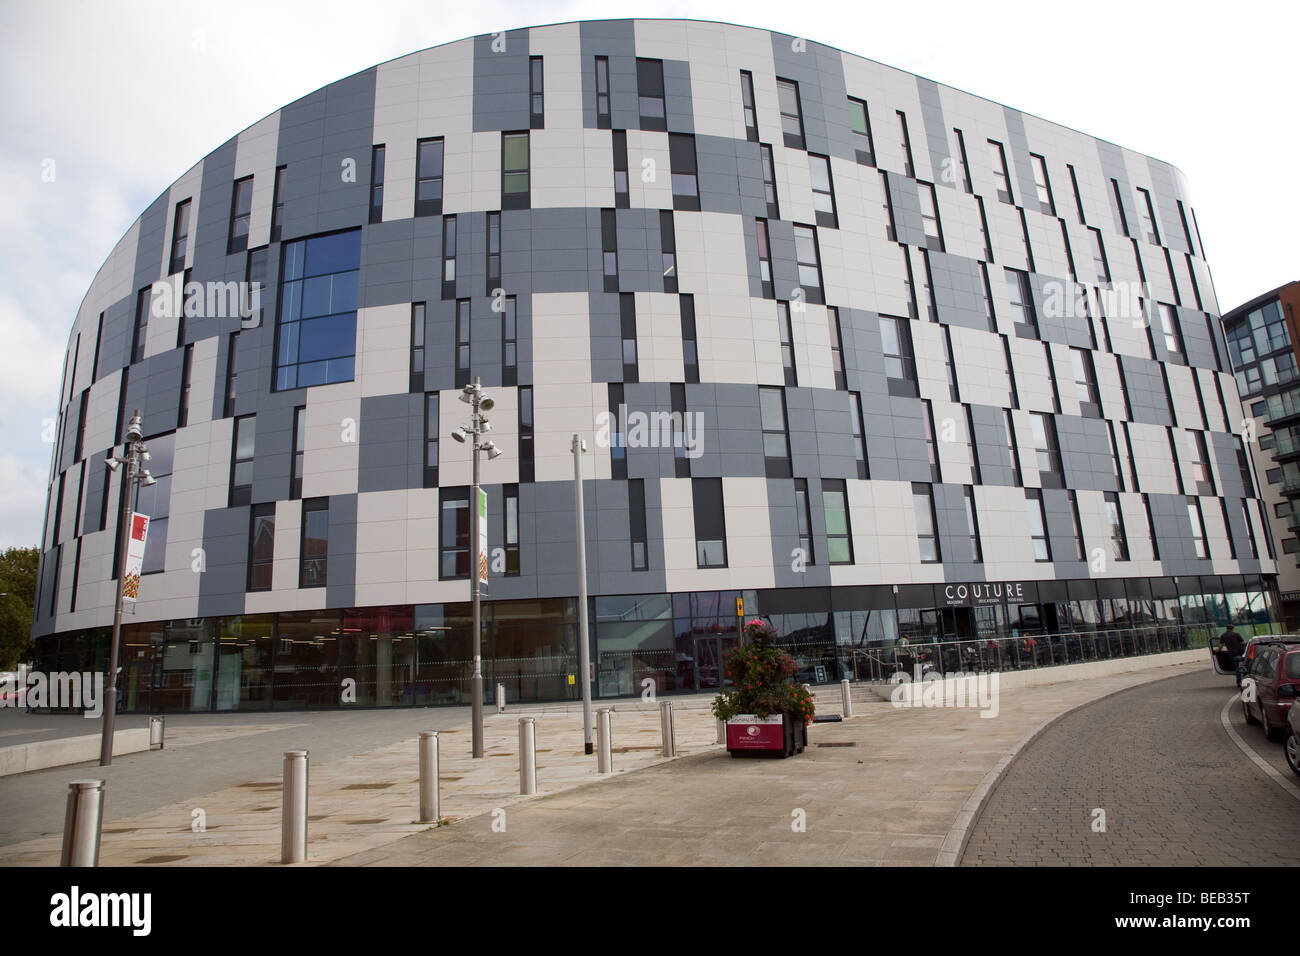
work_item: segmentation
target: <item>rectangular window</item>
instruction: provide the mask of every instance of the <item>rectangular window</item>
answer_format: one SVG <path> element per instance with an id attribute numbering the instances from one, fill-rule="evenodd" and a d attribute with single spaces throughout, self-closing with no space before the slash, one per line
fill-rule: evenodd
<path id="1" fill-rule="evenodd" d="M 1143 188 L 1137 186 L 1137 190 L 1141 195 L 1144 201 L 1144 206 L 1139 208 L 1139 213 L 1142 218 L 1143 231 L 1151 244 L 1160 246 L 1161 242 L 1150 192 Z"/>
<path id="2" fill-rule="evenodd" d="M 1188 430 L 1184 432 L 1186 447 L 1190 463 L 1189 467 L 1198 495 L 1215 495 L 1215 489 L 1209 462 L 1209 455 L 1204 435 L 1201 431 Z"/>
<path id="3" fill-rule="evenodd" d="M 1157 303 L 1165 348 L 1169 358 L 1181 358 L 1184 353 L 1180 324 L 1174 306 L 1163 303 Z"/>
<path id="4" fill-rule="evenodd" d="M 631 570 L 646 570 L 648 566 L 648 545 L 644 479 L 633 479 L 628 482 L 630 538 L 631 550 Z"/>
<path id="5" fill-rule="evenodd" d="M 760 278 L 763 296 L 767 298 L 774 298 L 774 287 L 767 221 L 763 219 L 756 219 L 756 233 Z"/>
<path id="6" fill-rule="evenodd" d="M 848 97 L 850 120 L 850 127 L 853 134 L 856 161 L 860 164 L 875 167 L 874 145 L 871 130 L 868 105 L 864 100 Z"/>
<path id="7" fill-rule="evenodd" d="M 1008 268 L 1004 270 L 1006 279 L 1008 295 L 1010 302 L 1012 317 L 1017 333 L 1020 337 L 1037 339 L 1039 337 L 1034 306 L 1029 284 L 1028 274 L 1022 271 Z"/>
<path id="8" fill-rule="evenodd" d="M 1071 512 L 1074 534 L 1075 560 L 1080 561 L 1086 560 L 1085 553 L 1085 548 L 1077 500 L 1076 492 L 1070 489 L 1068 496 L 1071 508 Z"/>
<path id="9" fill-rule="evenodd" d="M 1070 164 L 1066 164 L 1069 171 L 1079 224 L 1086 225 L 1086 221 L 1076 174 L 1075 167 Z"/>
<path id="10" fill-rule="evenodd" d="M 621 430 L 620 412 L 625 400 L 624 384 L 618 382 L 610 382 L 607 387 L 609 413 L 611 425 L 614 430 L 610 436 L 611 479 L 616 480 L 627 480 L 627 453 L 624 435 Z"/>
<path id="11" fill-rule="evenodd" d="M 829 564 L 853 564 L 853 553 L 849 511 L 847 501 L 846 482 L 841 479 L 823 479 L 821 483 L 827 534 L 827 560 Z"/>
<path id="12" fill-rule="evenodd" d="M 915 173 L 909 133 L 905 113 L 901 111 L 896 111 L 899 122 L 900 132 L 900 144 L 904 160 L 904 174 L 909 177 L 914 177 Z"/>
<path id="13" fill-rule="evenodd" d="M 131 352 L 131 363 L 144 360 L 147 342 L 147 333 L 150 315 L 151 293 L 151 287 L 147 287 L 138 291 Z"/>
<path id="14" fill-rule="evenodd" d="M 1117 494 L 1113 492 L 1105 492 L 1104 497 L 1108 519 L 1110 526 L 1111 556 L 1115 561 L 1129 561 L 1129 555 L 1126 532 L 1124 526 L 1122 512 Z"/>
<path id="15" fill-rule="evenodd" d="M 1048 413 L 1030 412 L 1031 428 L 1035 444 L 1036 462 L 1040 475 L 1042 487 L 1059 488 L 1064 487 L 1064 480 L 1054 418 Z"/>
<path id="16" fill-rule="evenodd" d="M 971 465 L 971 472 L 973 483 L 982 484 L 982 474 L 979 457 L 972 406 L 968 404 L 964 406 L 965 419 L 967 452 Z"/>
<path id="17" fill-rule="evenodd" d="M 927 454 L 930 470 L 930 477 L 933 482 L 938 483 L 942 481 L 940 470 L 941 465 L 937 452 L 932 406 L 930 400 L 922 399 L 922 422 L 927 449 Z"/>
<path id="18" fill-rule="evenodd" d="M 669 152 L 671 176 L 671 184 L 675 209 L 699 211 L 700 207 L 695 137 L 688 134 L 669 134 Z"/>
<path id="19" fill-rule="evenodd" d="M 1117 179 L 1113 178 L 1110 181 L 1112 188 L 1112 196 L 1117 217 L 1121 226 L 1121 230 L 1126 237 L 1131 237 L 1120 189 Z"/>
<path id="20" fill-rule="evenodd" d="M 1098 285 L 1108 286 L 1112 280 L 1104 248 L 1100 230 L 1095 228 L 1089 228 L 1088 231 L 1091 238 L 1094 263 Z"/>
<path id="21" fill-rule="evenodd" d="M 619 297 L 620 317 L 621 350 L 623 366 L 623 380 L 626 384 L 639 382 L 635 298 L 633 293 L 621 293 Z"/>
<path id="22" fill-rule="evenodd" d="M 544 85 L 543 56 L 531 56 L 529 60 L 530 110 L 530 129 L 544 129 Z"/>
<path id="23" fill-rule="evenodd" d="M 806 479 L 794 479 L 794 485 L 796 516 L 799 544 L 799 548 L 803 562 L 807 565 L 815 565 L 815 558 L 812 540 L 810 504 Z"/>
<path id="24" fill-rule="evenodd" d="M 927 247 L 932 250 L 943 252 L 945 248 L 937 205 L 936 193 L 933 184 L 918 182 L 918 193 L 923 224 Z"/>
<path id="25" fill-rule="evenodd" d="M 275 515 L 275 503 L 257 504 L 251 508 L 247 569 L 247 591 L 271 591 L 274 559 Z"/>
<path id="26" fill-rule="evenodd" d="M 964 189 L 967 194 L 973 194 L 973 184 L 971 179 L 969 163 L 962 130 L 954 127 L 953 131 L 956 137 L 958 146 L 958 155 L 957 159 L 961 168 Z"/>
<path id="27" fill-rule="evenodd" d="M 785 384 L 792 387 L 797 385 L 797 371 L 795 359 L 790 308 L 789 303 L 780 300 L 778 304 L 778 331 L 780 343 L 780 350 Z"/>
<path id="28" fill-rule="evenodd" d="M 411 360 L 409 389 L 413 394 L 424 391 L 426 319 L 426 302 L 412 303 L 411 314 Z"/>
<path id="29" fill-rule="evenodd" d="M 675 478 L 690 478 L 690 460 L 687 456 L 687 450 L 685 446 L 685 436 L 679 425 L 674 425 L 673 442 L 674 464 Z M 670 383 L 670 410 L 674 415 L 673 422 L 685 423 L 687 414 L 685 387 L 684 383 Z"/>
<path id="30" fill-rule="evenodd" d="M 1033 254 L 1027 222 L 1027 217 L 1024 209 L 1019 207 L 1018 211 L 1022 232 L 1022 236 L 1025 252 L 1028 271 L 1037 271 Z"/>
<path id="31" fill-rule="evenodd" d="M 659 216 L 662 276 L 664 285 L 664 293 L 678 293 L 678 279 L 673 215 L 671 210 L 660 210 Z"/>
<path id="32" fill-rule="evenodd" d="M 955 369 L 955 363 L 953 358 L 950 327 L 943 325 L 942 330 L 942 336 L 940 340 L 942 348 L 950 399 L 955 402 L 960 402 L 959 387 Z"/>
<path id="33" fill-rule="evenodd" d="M 683 294 L 678 297 L 682 330 L 683 359 L 685 379 L 686 383 L 700 383 L 695 312 L 693 295 Z"/>
<path id="34" fill-rule="evenodd" d="M 327 583 L 328 555 L 329 499 L 324 497 L 302 501 L 299 588 L 325 587 Z"/>
<path id="35" fill-rule="evenodd" d="M 229 506 L 233 507 L 250 504 L 253 479 L 256 426 L 256 415 L 246 415 L 235 419 L 233 433 L 229 498 Z"/>
<path id="36" fill-rule="evenodd" d="M 888 175 L 886 171 L 881 170 L 880 175 L 882 187 L 882 204 L 886 228 L 886 236 L 889 241 L 893 242 L 897 241 L 896 222 L 893 209 L 892 198 Z"/>
<path id="37" fill-rule="evenodd" d="M 293 452 L 290 489 L 290 500 L 296 500 L 301 498 L 304 467 L 306 432 L 306 406 L 298 406 L 294 409 L 293 432 Z"/>
<path id="38" fill-rule="evenodd" d="M 1220 508 L 1226 536 L 1229 547 L 1229 558 L 1232 560 L 1237 560 L 1238 556 L 1236 545 L 1232 532 L 1226 499 L 1219 499 Z M 1247 527 L 1249 527 L 1249 518 L 1246 516 Z"/>
<path id="39" fill-rule="evenodd" d="M 615 209 L 601 209 L 602 259 L 604 292 L 618 292 L 617 220 Z"/>
<path id="40" fill-rule="evenodd" d="M 521 555 L 519 529 L 519 490 L 517 484 L 505 484 L 502 489 L 503 509 L 503 533 L 505 557 L 505 576 L 519 576 L 521 567 Z"/>
<path id="41" fill-rule="evenodd" d="M 772 149 L 769 144 L 760 144 L 760 155 L 768 219 L 780 219 Z"/>
<path id="42" fill-rule="evenodd" d="M 182 428 L 187 425 L 190 404 L 193 356 L 193 345 L 186 345 L 184 349 L 180 397 L 178 412 L 177 427 Z M 81 457 L 81 440 L 84 434 L 85 398 L 87 393 L 83 391 L 83 399 L 82 418 L 79 425 L 77 459 Z"/>
<path id="43" fill-rule="evenodd" d="M 837 229 L 838 224 L 829 157 L 812 154 L 808 154 L 813 200 L 817 224 Z"/>
<path id="44" fill-rule="evenodd" d="M 456 350 L 455 387 L 462 388 L 470 383 L 471 359 L 471 300 L 462 298 L 456 302 Z"/>
<path id="45" fill-rule="evenodd" d="M 1091 352 L 1080 348 L 1070 349 L 1072 371 L 1075 384 L 1076 396 L 1080 404 L 1081 413 L 1084 417 L 1101 418 L 1100 402 Z"/>
<path id="46" fill-rule="evenodd" d="M 981 289 L 982 301 L 988 331 L 997 333 L 997 325 L 987 265 L 984 261 L 979 263 L 981 278 Z"/>
<path id="47" fill-rule="evenodd" d="M 783 390 L 777 387 L 759 387 L 761 425 L 766 478 L 791 478 L 791 467 L 785 405 Z"/>
<path id="48" fill-rule="evenodd" d="M 794 224 L 794 231 L 796 258 L 799 284 L 804 289 L 806 302 L 817 304 L 824 304 L 817 239 L 815 229 L 809 226 Z"/>
<path id="49" fill-rule="evenodd" d="M 1008 454 L 1008 463 L 1013 475 L 1013 483 L 1018 486 L 1022 484 L 1022 476 L 1014 420 L 1010 409 L 1004 409 L 1004 425 Z"/>
<path id="50" fill-rule="evenodd" d="M 227 256 L 247 250 L 253 189 L 253 176 L 248 176 L 234 182 L 228 237 Z"/>
<path id="51" fill-rule="evenodd" d="M 973 491 L 973 487 L 968 485 L 964 489 L 964 499 L 968 531 L 971 547 L 972 559 L 974 563 L 982 563 L 983 559 L 976 507 L 975 498 Z"/>
<path id="52" fill-rule="evenodd" d="M 697 478 L 692 480 L 693 505 L 697 555 L 697 568 L 727 567 L 727 557 L 722 478 Z"/>
<path id="53" fill-rule="evenodd" d="M 417 158 L 415 212 L 416 217 L 442 215 L 444 160 L 444 139 L 440 137 L 417 140 Z"/>
<path id="54" fill-rule="evenodd" d="M 469 496 L 471 490 L 466 487 L 454 488 L 443 488 L 440 492 L 440 579 L 467 579 L 470 573 L 471 519 Z"/>
<path id="55" fill-rule="evenodd" d="M 486 258 L 486 294 L 491 296 L 495 294 L 502 284 L 501 257 L 501 212 L 487 212 L 486 217 L 487 235 Z"/>
<path id="56" fill-rule="evenodd" d="M 439 456 L 439 392 L 429 392 L 425 394 L 424 409 L 424 440 L 423 487 L 427 488 L 438 487 Z"/>
<path id="57" fill-rule="evenodd" d="M 785 146 L 796 149 L 805 149 L 805 144 L 799 91 L 797 82 L 777 77 L 778 102 L 780 111 L 784 142 Z"/>
<path id="58" fill-rule="evenodd" d="M 191 200 L 187 199 L 176 204 L 174 215 L 172 242 L 168 274 L 170 275 L 183 271 L 186 265 L 190 219 Z"/>
<path id="59" fill-rule="evenodd" d="M 284 208 L 285 203 L 283 189 L 283 180 L 287 166 L 279 166 L 276 170 L 273 191 L 273 204 L 269 242 L 278 242 L 282 240 Z"/>
<path id="60" fill-rule="evenodd" d="M 1247 534 L 1251 552 L 1252 559 L 1258 559 L 1259 555 L 1256 538 L 1250 517 L 1248 503 L 1246 499 L 1240 499 L 1242 515 Z"/>
<path id="61" fill-rule="evenodd" d="M 238 375 L 238 352 L 239 332 L 229 334 L 227 362 L 225 395 L 223 409 L 223 417 L 229 417 L 234 414 Z"/>
<path id="62" fill-rule="evenodd" d="M 869 465 L 866 451 L 860 393 L 848 393 L 848 406 L 853 437 L 857 477 L 862 480 L 869 479 Z"/>
<path id="63" fill-rule="evenodd" d="M 351 230 L 283 244 L 276 351 L 276 391 L 354 380 L 361 229 Z"/>
<path id="64" fill-rule="evenodd" d="M 1188 517 L 1191 527 L 1196 556 L 1202 559 L 1208 559 L 1210 555 L 1204 529 L 1199 498 L 1189 497 L 1187 501 L 1187 509 Z"/>
<path id="65" fill-rule="evenodd" d="M 1041 491 L 1037 489 L 1026 489 L 1026 514 L 1029 526 L 1034 558 L 1035 562 L 1044 562 L 1051 561 L 1051 551 L 1046 529 L 1046 520 Z"/>
<path id="66" fill-rule="evenodd" d="M 934 509 L 932 488 L 929 484 L 913 483 L 911 487 L 914 515 L 917 531 L 920 559 L 922 563 L 938 563 L 942 560 L 940 544 L 936 529 L 937 523 Z"/>
<path id="67" fill-rule="evenodd" d="M 1116 480 L 1118 491 L 1122 492 L 1125 491 L 1125 485 L 1119 450 L 1112 421 L 1107 420 L 1107 426 L 1111 452 L 1113 472 Z"/>
<path id="68" fill-rule="evenodd" d="M 534 430 L 533 395 L 531 386 L 523 386 L 518 389 L 519 408 L 518 412 L 519 450 L 519 476 L 521 482 L 534 482 Z"/>
<path id="69" fill-rule="evenodd" d="M 879 322 L 885 371 L 888 378 L 915 386 L 916 380 L 916 372 L 908 320 L 896 317 L 880 316 Z M 916 394 L 913 387 L 909 394 Z"/>
<path id="70" fill-rule="evenodd" d="M 597 128 L 604 129 L 611 129 L 610 92 L 608 58 L 604 56 L 596 56 L 594 60 L 596 103 Z"/>
<path id="71" fill-rule="evenodd" d="M 847 389 L 847 383 L 843 360 L 843 347 L 839 316 L 839 310 L 835 307 L 827 307 L 828 337 L 831 351 L 832 367 L 836 390 L 843 390 Z"/>
<path id="72" fill-rule="evenodd" d="M 382 222 L 386 148 L 384 144 L 372 146 L 370 197 L 369 214 L 369 223 L 374 224 Z"/>
<path id="73" fill-rule="evenodd" d="M 1014 204 L 1013 197 L 1010 186 L 1004 149 L 1001 143 L 989 139 L 987 141 L 992 171 L 993 171 L 998 198 L 1002 203 Z"/>
<path id="74" fill-rule="evenodd" d="M 640 129 L 644 130 L 667 131 L 663 69 L 662 60 L 637 58 L 636 63 Z"/>
<path id="75" fill-rule="evenodd" d="M 1056 212 L 1044 157 L 1036 154 L 1031 154 L 1030 158 L 1034 176 L 1037 199 L 1041 212 L 1056 217 Z"/>
<path id="76" fill-rule="evenodd" d="M 443 217 L 441 257 L 441 296 L 444 300 L 454 298 L 456 294 L 457 234 L 457 215 L 449 215 Z"/>
<path id="77" fill-rule="evenodd" d="M 269 269 L 269 250 L 266 245 L 248 251 L 246 265 L 246 281 L 249 299 L 245 307 L 249 317 L 246 323 L 242 323 L 245 327 L 254 328 L 261 326 L 264 312 L 263 298 L 267 289 L 267 277 Z M 253 299 L 253 290 L 256 290 L 256 300 Z"/>
<path id="78" fill-rule="evenodd" d="M 756 112 L 752 73 L 743 69 L 740 73 L 740 82 L 743 114 L 747 140 L 751 142 L 758 142 L 759 138 L 756 117 Z"/>
<path id="79" fill-rule="evenodd" d="M 994 260 L 993 248 L 991 242 L 991 238 L 983 197 L 979 196 L 975 196 L 976 203 L 980 219 L 980 227 L 984 245 L 984 261 L 991 264 Z"/>
<path id="80" fill-rule="evenodd" d="M 502 386 L 513 386 L 517 384 L 518 373 L 517 368 L 517 304 L 515 296 L 504 297 L 501 321 L 502 349 Z"/>
<path id="81" fill-rule="evenodd" d="M 630 202 L 628 174 L 628 160 L 626 130 L 617 130 L 612 132 L 612 142 L 614 177 L 615 201 L 615 208 L 630 208 Z"/>

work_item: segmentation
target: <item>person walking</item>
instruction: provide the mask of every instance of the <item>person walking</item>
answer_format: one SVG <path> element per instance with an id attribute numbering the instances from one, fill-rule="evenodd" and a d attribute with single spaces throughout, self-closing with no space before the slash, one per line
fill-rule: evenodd
<path id="1" fill-rule="evenodd" d="M 1244 643 L 1241 637 L 1235 630 L 1233 624 L 1229 623 L 1224 631 L 1218 638 L 1219 645 L 1225 648 L 1232 657 L 1235 663 L 1236 679 L 1237 686 L 1241 687 L 1242 675 L 1241 661 L 1244 649 Z"/>

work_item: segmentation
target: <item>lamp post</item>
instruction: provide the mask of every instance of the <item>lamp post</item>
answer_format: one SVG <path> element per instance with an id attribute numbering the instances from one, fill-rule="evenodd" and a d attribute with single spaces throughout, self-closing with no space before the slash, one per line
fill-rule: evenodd
<path id="1" fill-rule="evenodd" d="M 491 440 L 480 442 L 481 436 L 492 428 L 482 413 L 492 409 L 495 404 L 492 398 L 483 395 L 479 379 L 476 375 L 473 385 L 464 386 L 460 399 L 472 407 L 471 425 L 460 425 L 451 437 L 461 443 L 471 440 L 472 452 L 471 528 L 470 533 L 472 561 L 470 571 L 473 640 L 472 713 L 472 758 L 483 758 L 483 677 L 481 667 L 480 565 L 486 566 L 487 555 L 480 552 L 479 453 L 485 453 L 493 460 L 502 453 Z"/>
<path id="2" fill-rule="evenodd" d="M 152 485 L 157 482 L 142 465 L 150 457 L 142 437 L 142 420 L 140 411 L 135 409 L 126 430 L 123 454 L 106 459 L 105 463 L 111 473 L 117 471 L 118 467 L 125 464 L 119 519 L 117 545 L 119 552 L 114 618 L 110 647 L 107 688 L 101 735 L 100 766 L 111 766 L 117 697 L 117 677 L 125 570 L 127 561 L 129 524 L 139 484 Z"/>
<path id="3" fill-rule="evenodd" d="M 583 704 L 585 753 L 589 755 L 593 752 L 593 729 L 588 631 L 587 592 L 583 491 L 581 468 L 581 456 L 586 450 L 586 444 L 576 432 L 572 438 L 571 449 L 574 461 L 574 478 L 575 498 L 579 616 L 579 646 Z"/>

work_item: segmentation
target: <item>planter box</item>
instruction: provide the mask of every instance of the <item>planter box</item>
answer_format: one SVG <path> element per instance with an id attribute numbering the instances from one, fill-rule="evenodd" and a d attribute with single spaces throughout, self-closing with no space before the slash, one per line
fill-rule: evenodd
<path id="1" fill-rule="evenodd" d="M 782 758 L 803 752 L 806 745 L 806 727 L 803 721 L 785 713 L 762 718 L 752 715 L 740 715 L 727 721 L 726 738 L 727 750 L 732 757 L 765 757 Z"/>

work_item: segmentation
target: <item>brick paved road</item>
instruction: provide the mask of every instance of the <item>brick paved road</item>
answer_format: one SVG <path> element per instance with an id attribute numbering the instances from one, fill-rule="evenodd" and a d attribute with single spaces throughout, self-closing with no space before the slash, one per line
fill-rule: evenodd
<path id="1" fill-rule="evenodd" d="M 1060 719 L 1017 757 L 985 805 L 961 861 L 963 865 L 1296 865 L 1300 860 L 1300 803 L 1257 769 L 1226 735 L 1219 714 L 1233 689 L 1232 682 L 1205 671 L 1133 688 L 1086 706 Z M 1272 765 L 1286 771 L 1279 744 L 1264 744 L 1261 729 L 1243 725 L 1239 705 L 1232 709 L 1232 725 Z M 1106 832 L 1092 832 L 1093 808 L 1105 809 Z"/>

